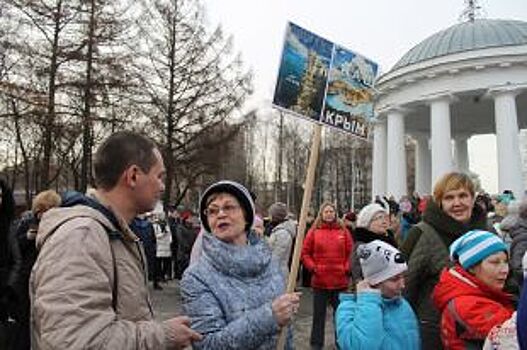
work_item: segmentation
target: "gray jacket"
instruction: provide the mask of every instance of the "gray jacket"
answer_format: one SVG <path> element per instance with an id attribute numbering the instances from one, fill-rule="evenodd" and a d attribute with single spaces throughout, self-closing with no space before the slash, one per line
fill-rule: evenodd
<path id="1" fill-rule="evenodd" d="M 523 279 L 523 275 L 522 262 L 523 256 L 527 250 L 527 220 L 520 217 L 512 228 L 508 229 L 512 240 L 510 247 L 510 265 L 512 270 L 514 281 L 517 283 L 518 287 L 521 286 Z"/>
<path id="2" fill-rule="evenodd" d="M 285 283 L 277 262 L 271 258 L 271 252 L 267 244 L 258 238 L 253 233 L 249 233 L 249 244 L 245 246 L 238 246 L 226 243 L 218 239 L 208 232 L 203 232 L 203 252 L 201 257 L 185 271 L 181 284 L 184 313 L 191 318 L 191 327 L 205 336 L 202 341 L 193 343 L 194 349 L 212 349 L 216 350 L 229 349 L 275 349 L 279 327 L 273 315 L 271 304 L 274 299 L 285 292 Z M 287 345 L 291 346 L 291 337 Z"/>
<path id="3" fill-rule="evenodd" d="M 268 240 L 269 245 L 271 248 L 273 255 L 278 261 L 283 272 L 286 277 L 289 272 L 289 259 L 293 248 L 293 244 L 296 233 L 296 223 L 292 220 L 287 220 L 274 227 Z"/>

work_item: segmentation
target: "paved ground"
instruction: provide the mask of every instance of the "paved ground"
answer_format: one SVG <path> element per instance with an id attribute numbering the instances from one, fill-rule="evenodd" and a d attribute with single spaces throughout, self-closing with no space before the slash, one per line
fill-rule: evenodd
<path id="1" fill-rule="evenodd" d="M 181 300 L 177 281 L 170 281 L 162 285 L 164 289 L 161 291 L 151 289 L 151 294 L 157 319 L 163 320 L 174 316 L 181 313 Z M 299 350 L 310 349 L 309 341 L 312 317 L 312 294 L 310 288 L 302 288 L 301 306 L 294 322 L 294 335 L 295 349 Z M 328 309 L 328 318 L 326 321 L 326 342 L 325 350 L 331 350 L 335 349 L 334 342 L 334 336 L 332 322 L 332 312 Z"/>

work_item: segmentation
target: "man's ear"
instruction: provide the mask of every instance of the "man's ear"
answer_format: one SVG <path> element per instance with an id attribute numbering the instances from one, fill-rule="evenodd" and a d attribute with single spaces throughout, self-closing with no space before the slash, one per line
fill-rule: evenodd
<path id="1" fill-rule="evenodd" d="M 123 174 L 123 179 L 126 185 L 132 188 L 135 188 L 137 184 L 137 180 L 139 173 L 139 169 L 137 165 L 132 165 L 127 168 Z"/>

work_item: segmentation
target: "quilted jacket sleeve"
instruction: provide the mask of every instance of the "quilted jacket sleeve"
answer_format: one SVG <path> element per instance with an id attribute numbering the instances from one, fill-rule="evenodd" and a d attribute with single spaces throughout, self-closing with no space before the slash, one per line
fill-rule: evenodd
<path id="1" fill-rule="evenodd" d="M 248 310 L 239 310 L 242 314 L 232 322 L 227 323 L 217 299 L 197 275 L 191 272 L 185 274 L 181 284 L 181 291 L 184 302 L 183 306 L 185 314 L 191 318 L 191 327 L 204 336 L 203 340 L 193 344 L 193 349 L 213 349 L 217 350 L 238 349 L 256 349 L 271 337 L 278 334 L 279 328 L 274 318 L 271 307 L 271 302 L 266 302 L 256 309 Z"/>
<path id="2" fill-rule="evenodd" d="M 336 319 L 337 337 L 340 348 L 344 350 L 359 349 L 379 349 L 385 337 L 383 325 L 382 302 L 380 293 L 374 292 L 357 293 L 356 299 L 351 295 L 341 295 L 341 300 L 336 313 Z"/>

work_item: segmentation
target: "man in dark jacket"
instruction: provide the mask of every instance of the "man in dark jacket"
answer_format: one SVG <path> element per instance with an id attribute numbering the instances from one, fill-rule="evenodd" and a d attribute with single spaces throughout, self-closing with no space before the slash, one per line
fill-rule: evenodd
<path id="1" fill-rule="evenodd" d="M 13 218 L 14 220 L 15 205 L 12 192 L 5 181 L 0 178 L 0 349 L 13 349 L 13 337 L 11 333 L 16 326 L 12 319 L 11 307 L 16 301 L 16 292 L 14 291 L 12 279 L 10 275 L 19 259 L 19 255 L 12 248 L 12 243 L 10 237 L 10 231 Z"/>
<path id="2" fill-rule="evenodd" d="M 181 214 L 181 218 L 182 222 L 178 225 L 176 230 L 177 248 L 177 254 L 175 258 L 177 267 L 176 279 L 181 279 L 184 272 L 187 268 L 189 266 L 192 247 L 197 237 L 198 232 L 195 228 L 193 223 L 195 218 L 192 211 L 186 211 Z"/>
<path id="3" fill-rule="evenodd" d="M 136 233 L 139 238 L 143 244 L 144 249 L 147 260 L 148 272 L 148 279 L 153 282 L 154 289 L 159 290 L 164 289 L 159 285 L 160 279 L 160 273 L 156 266 L 156 239 L 153 226 L 149 219 L 144 216 L 145 215 L 140 215 L 133 220 L 130 227 L 134 233 Z"/>

